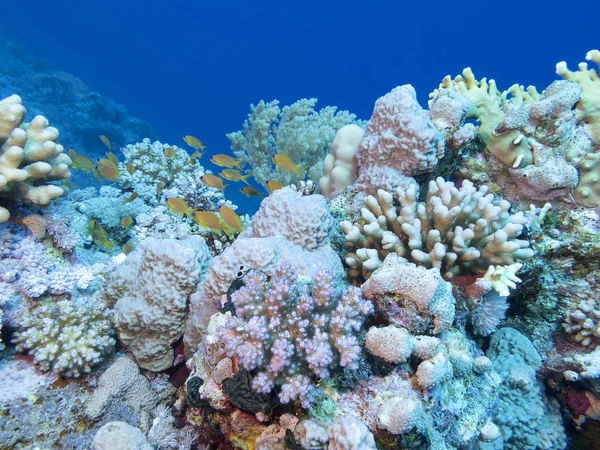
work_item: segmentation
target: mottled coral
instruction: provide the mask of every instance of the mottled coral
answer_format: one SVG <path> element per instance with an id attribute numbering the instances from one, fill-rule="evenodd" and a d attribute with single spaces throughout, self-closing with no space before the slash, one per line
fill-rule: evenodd
<path id="1" fill-rule="evenodd" d="M 546 396 L 542 382 L 537 378 L 536 373 L 542 362 L 541 357 L 527 338 L 513 328 L 503 328 L 493 335 L 487 355 L 492 360 L 495 370 L 501 375 L 502 383 L 498 394 L 499 398 L 498 410 L 493 420 L 502 432 L 503 448 L 509 449 L 564 449 L 567 443 L 557 402 Z"/>
<path id="2" fill-rule="evenodd" d="M 405 175 L 411 176 L 432 171 L 438 161 L 444 154 L 444 141 L 441 135 L 432 123 L 428 112 L 423 110 L 416 99 L 416 93 L 412 85 L 403 85 L 395 88 L 389 93 L 377 100 L 373 114 L 367 125 L 366 134 L 361 143 L 359 157 L 360 164 L 359 171 L 372 167 L 384 166 L 395 170 Z"/>
<path id="3" fill-rule="evenodd" d="M 42 370 L 50 370 L 71 377 L 76 377 L 90 372 L 93 366 L 101 362 L 114 347 L 115 341 L 107 307 L 96 301 L 78 302 L 63 300 L 58 302 L 46 301 L 32 310 L 25 311 L 17 320 L 18 331 L 13 340 L 20 351 L 26 351 L 34 356 L 34 360 Z"/>
<path id="4" fill-rule="evenodd" d="M 166 239 L 161 240 L 152 238 L 145 239 L 113 273 L 111 282 L 107 287 L 107 298 L 114 303 L 115 322 L 120 340 L 131 350 L 140 366 L 153 371 L 159 371 L 170 367 L 173 361 L 173 351 L 170 345 L 183 334 L 187 311 L 187 297 L 196 287 L 206 272 L 211 257 L 203 239 L 197 236 L 193 236 L 181 241 Z"/>
<path id="5" fill-rule="evenodd" d="M 491 264 L 513 264 L 519 260 L 531 257 L 533 253 L 528 241 L 517 239 L 527 221 L 522 212 L 510 215 L 510 202 L 496 198 L 491 194 L 487 194 L 487 186 L 476 188 L 467 180 L 458 188 L 451 182 L 445 182 L 442 177 L 430 182 L 425 202 L 417 202 L 418 190 L 413 184 L 405 190 L 398 188 L 394 194 L 382 190 L 378 191 L 377 198 L 369 196 L 365 199 L 365 207 L 361 211 L 362 218 L 354 224 L 347 221 L 341 223 L 349 247 L 357 248 L 355 252 L 347 255 L 346 262 L 351 268 L 351 276 L 361 275 L 366 278 L 379 266 L 387 254 L 395 253 L 423 266 L 438 268 L 444 276 L 450 278 L 457 274 L 470 273 L 484 273 Z"/>
<path id="6" fill-rule="evenodd" d="M 231 147 L 240 163 L 252 166 L 248 173 L 252 174 L 257 182 L 266 186 L 266 180 L 275 180 L 287 186 L 299 180 L 296 174 L 272 167 L 271 158 L 273 154 L 280 153 L 287 154 L 301 170 L 304 178 L 307 176 L 316 183 L 322 175 L 322 163 L 325 156 L 330 150 L 336 132 L 342 127 L 351 123 L 362 124 L 355 120 L 356 116 L 346 111 L 337 111 L 336 107 L 328 106 L 317 112 L 314 107 L 318 99 L 300 99 L 291 105 L 280 108 L 277 100 L 267 103 L 261 101 L 256 105 L 251 105 L 251 112 L 244 123 L 243 130 L 227 134 L 231 142 Z"/>
<path id="7" fill-rule="evenodd" d="M 251 270 L 243 276 L 243 285 L 230 296 L 236 313 L 218 333 L 226 355 L 238 358 L 240 366 L 248 370 L 259 370 L 252 383 L 253 389 L 263 393 L 271 392 L 277 384 L 281 389 L 279 397 L 283 404 L 299 398 L 304 407 L 310 406 L 314 387 L 311 377 L 327 378 L 335 367 L 357 368 L 360 351 L 357 335 L 367 315 L 373 311 L 372 303 L 362 299 L 359 289 L 354 287 L 338 288 L 331 274 L 324 272 L 315 273 L 311 284 L 301 281 L 289 265 L 278 266 L 270 281 L 261 271 Z"/>
<path id="8" fill-rule="evenodd" d="M 48 121 L 42 116 L 37 116 L 28 124 L 22 124 L 26 111 L 21 104 L 21 99 L 17 94 L 0 101 L 0 196 L 22 201 L 40 206 L 48 205 L 52 200 L 65 194 L 66 190 L 61 187 L 50 182 L 71 177 L 69 169 L 72 163 L 69 157 L 64 152 L 64 148 L 58 142 L 58 129 L 48 126 Z M 8 220 L 9 214 L 7 209 L 0 206 L 0 223 Z"/>

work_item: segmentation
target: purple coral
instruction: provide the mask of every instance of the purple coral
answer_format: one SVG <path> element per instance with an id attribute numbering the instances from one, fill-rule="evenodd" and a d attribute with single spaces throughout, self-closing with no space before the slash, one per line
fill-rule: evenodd
<path id="1" fill-rule="evenodd" d="M 363 299 L 359 288 L 354 287 L 338 288 L 333 281 L 333 275 L 327 271 L 317 272 L 311 280 L 299 278 L 290 265 L 284 264 L 277 268 L 274 276 L 270 280 L 262 271 L 250 270 L 243 278 L 244 285 L 230 296 L 236 313 L 219 331 L 219 338 L 228 356 L 238 358 L 240 366 L 248 370 L 259 369 L 252 386 L 257 392 L 270 393 L 276 385 L 281 387 L 279 398 L 284 403 L 297 399 L 307 408 L 310 404 L 314 390 L 313 377 L 327 378 L 335 367 L 357 368 L 359 359 L 360 347 L 357 335 L 363 324 L 366 316 L 373 312 L 373 306 L 370 301 Z"/>

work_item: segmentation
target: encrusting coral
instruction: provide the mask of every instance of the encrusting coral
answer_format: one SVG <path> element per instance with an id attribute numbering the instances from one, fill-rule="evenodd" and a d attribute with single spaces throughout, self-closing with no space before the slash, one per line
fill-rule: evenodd
<path id="1" fill-rule="evenodd" d="M 58 143 L 58 129 L 48 126 L 48 121 L 42 116 L 36 116 L 29 124 L 23 124 L 26 111 L 21 103 L 21 99 L 17 94 L 0 101 L 0 197 L 9 198 L 40 206 L 48 205 L 50 201 L 65 194 L 67 189 L 50 182 L 70 178 L 69 168 L 72 164 L 71 160 L 64 151 L 63 146 Z M 4 207 L 0 206 L 0 222 L 6 222 L 9 217 L 9 211 Z"/>
<path id="2" fill-rule="evenodd" d="M 417 202 L 418 188 L 413 184 L 405 190 L 398 188 L 394 194 L 379 189 L 377 198 L 369 196 L 365 199 L 365 207 L 361 211 L 361 219 L 354 224 L 347 221 L 341 223 L 348 245 L 356 250 L 346 256 L 346 262 L 351 268 L 350 275 L 368 278 L 373 271 L 379 267 L 387 254 L 395 253 L 427 268 L 438 268 L 444 276 L 450 278 L 456 275 L 468 273 L 485 273 L 491 264 L 511 264 L 533 256 L 533 251 L 526 240 L 517 239 L 527 221 L 522 212 L 510 214 L 510 202 L 497 199 L 491 194 L 487 194 L 488 189 L 485 185 L 477 189 L 466 179 L 458 189 L 452 182 L 445 182 L 442 177 L 430 182 L 425 202 Z"/>

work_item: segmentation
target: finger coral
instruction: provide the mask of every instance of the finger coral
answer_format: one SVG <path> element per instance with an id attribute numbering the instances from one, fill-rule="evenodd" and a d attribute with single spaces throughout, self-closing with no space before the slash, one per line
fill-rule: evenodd
<path id="1" fill-rule="evenodd" d="M 526 219 L 522 212 L 510 214 L 510 202 L 496 198 L 488 192 L 487 186 L 476 188 L 466 179 L 458 189 L 452 182 L 445 182 L 442 177 L 430 182 L 425 202 L 418 202 L 418 188 L 412 184 L 406 189 L 398 188 L 394 194 L 379 189 L 377 198 L 371 196 L 365 197 L 365 206 L 361 211 L 361 219 L 353 224 L 346 220 L 340 224 L 346 236 L 346 245 L 355 250 L 346 256 L 346 262 L 351 268 L 351 275 L 367 277 L 380 266 L 386 255 L 394 253 L 427 268 L 438 268 L 445 277 L 450 278 L 456 275 L 468 273 L 485 273 L 490 265 L 508 265 L 533 256 L 533 251 L 526 240 L 517 239 L 523 230 Z"/>
<path id="2" fill-rule="evenodd" d="M 276 386 L 280 388 L 279 398 L 283 404 L 299 398 L 304 408 L 310 405 L 315 387 L 311 377 L 327 378 L 336 367 L 357 368 L 360 349 L 357 335 L 367 315 L 373 312 L 373 305 L 368 301 L 363 299 L 358 288 L 350 287 L 339 289 L 327 271 L 317 272 L 310 283 L 300 279 L 289 265 L 282 265 L 277 268 L 274 276 L 269 280 L 265 274 L 256 270 L 250 270 L 243 278 L 244 285 L 231 295 L 231 301 L 235 309 L 235 314 L 219 331 L 219 338 L 228 356 L 237 358 L 241 368 L 258 371 L 251 385 L 257 392 L 270 393 Z"/>
<path id="3" fill-rule="evenodd" d="M 69 178 L 70 174 L 69 168 L 72 163 L 69 157 L 64 152 L 63 146 L 58 143 L 58 129 L 48 126 L 48 120 L 42 116 L 37 116 L 29 123 L 23 123 L 26 111 L 21 103 L 21 99 L 17 94 L 0 101 L 0 197 L 10 198 L 41 206 L 48 205 L 50 201 L 65 194 L 65 188 L 48 182 Z M 7 209 L 0 205 L 0 223 L 8 220 L 9 214 Z"/>

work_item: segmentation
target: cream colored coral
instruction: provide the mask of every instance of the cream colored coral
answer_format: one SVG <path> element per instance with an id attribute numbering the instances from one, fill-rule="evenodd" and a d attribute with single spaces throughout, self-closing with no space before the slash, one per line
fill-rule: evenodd
<path id="1" fill-rule="evenodd" d="M 365 133 L 362 128 L 354 124 L 350 124 L 343 127 L 338 131 L 332 145 L 332 151 L 325 158 L 323 165 L 323 176 L 319 182 L 320 191 L 322 195 L 329 199 L 331 199 L 338 195 L 347 187 L 355 182 L 357 178 L 357 165 L 356 154 L 358 150 Z"/>
<path id="2" fill-rule="evenodd" d="M 515 275 L 521 269 L 523 265 L 519 263 L 515 263 L 509 265 L 499 266 L 490 265 L 487 271 L 484 275 L 483 278 L 491 283 L 491 285 L 496 292 L 502 296 L 508 296 L 510 293 L 509 289 L 515 289 L 517 285 L 522 280 Z"/>
<path id="3" fill-rule="evenodd" d="M 0 196 L 11 198 L 40 206 L 46 205 L 52 200 L 65 194 L 66 190 L 62 187 L 48 182 L 69 178 L 70 174 L 69 168 L 72 162 L 64 152 L 64 148 L 58 142 L 58 130 L 48 126 L 48 121 L 42 116 L 37 116 L 28 124 L 21 124 L 25 114 L 25 109 L 21 104 L 21 98 L 15 95 L 0 101 Z M 9 214 L 6 208 L 0 207 L 0 222 L 8 220 Z"/>
<path id="4" fill-rule="evenodd" d="M 139 365 L 149 370 L 160 371 L 170 367 L 174 356 L 171 344 L 183 334 L 187 312 L 187 296 L 194 291 L 207 269 L 210 255 L 204 240 L 198 236 L 193 236 L 183 240 L 146 238 L 136 249 L 116 270 L 113 280 L 106 289 L 109 299 L 114 295 L 120 295 L 114 307 L 115 322 L 120 340 L 132 351 Z"/>

